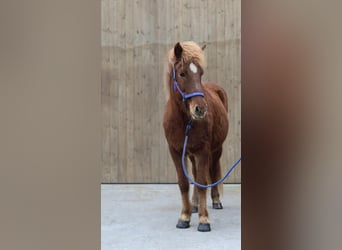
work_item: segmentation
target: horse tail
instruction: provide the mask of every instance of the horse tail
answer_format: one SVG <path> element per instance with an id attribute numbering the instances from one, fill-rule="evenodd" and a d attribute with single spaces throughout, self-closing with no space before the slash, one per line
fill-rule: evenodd
<path id="1" fill-rule="evenodd" d="M 223 197 L 223 182 L 219 184 L 218 187 L 218 191 L 221 197 Z"/>

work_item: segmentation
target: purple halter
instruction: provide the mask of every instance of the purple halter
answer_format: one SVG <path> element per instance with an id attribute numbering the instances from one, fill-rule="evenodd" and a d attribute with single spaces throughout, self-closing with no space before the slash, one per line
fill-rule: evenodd
<path id="1" fill-rule="evenodd" d="M 200 91 L 196 91 L 188 94 L 185 94 L 180 88 L 178 83 L 176 79 L 176 72 L 174 68 L 173 72 L 174 86 L 174 91 L 176 91 L 176 88 L 180 94 L 181 94 L 183 103 L 184 103 L 184 105 L 186 104 L 186 100 L 196 96 L 200 96 L 204 97 L 204 93 Z"/>

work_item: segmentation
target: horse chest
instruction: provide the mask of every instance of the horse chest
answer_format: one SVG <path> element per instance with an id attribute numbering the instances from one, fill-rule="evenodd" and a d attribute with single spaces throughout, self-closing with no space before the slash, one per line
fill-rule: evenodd
<path id="1" fill-rule="evenodd" d="M 187 148 L 187 152 L 190 154 L 196 154 L 196 153 L 204 150 L 208 147 L 210 140 L 208 132 L 208 130 L 199 130 L 193 129 L 195 130 L 191 130 L 189 134 Z"/>

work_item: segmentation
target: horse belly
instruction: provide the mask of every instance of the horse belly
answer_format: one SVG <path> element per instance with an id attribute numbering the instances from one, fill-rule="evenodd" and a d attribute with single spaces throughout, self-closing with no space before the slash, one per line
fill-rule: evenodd
<path id="1" fill-rule="evenodd" d="M 214 152 L 217 148 L 221 147 L 225 140 L 227 136 L 229 127 L 229 123 L 228 121 L 227 114 L 225 113 L 223 113 L 221 117 L 219 122 L 216 122 L 214 128 L 213 126 L 212 141 L 212 148 Z"/>

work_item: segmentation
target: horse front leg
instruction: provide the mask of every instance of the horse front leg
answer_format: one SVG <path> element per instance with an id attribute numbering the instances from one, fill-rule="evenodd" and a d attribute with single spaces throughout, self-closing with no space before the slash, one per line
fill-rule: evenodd
<path id="1" fill-rule="evenodd" d="M 173 149 L 173 148 L 169 147 L 170 153 L 176 168 L 177 175 L 178 179 L 178 183 L 181 194 L 182 202 L 182 206 L 181 215 L 176 226 L 178 228 L 184 229 L 185 228 L 189 228 L 190 226 L 191 214 L 191 204 L 189 198 L 189 183 L 186 177 L 183 172 L 181 158 L 182 154 Z"/>
<path id="2" fill-rule="evenodd" d="M 197 190 L 198 192 L 199 206 L 198 210 L 199 214 L 199 220 L 198 231 L 205 232 L 211 231 L 209 219 L 208 214 L 206 198 L 207 193 L 207 189 L 198 187 Z M 208 184 L 209 170 L 209 162 L 210 158 L 208 153 L 203 153 L 198 157 L 197 163 L 198 161 L 197 174 L 197 180 L 195 180 L 201 184 L 206 185 Z"/>
<path id="3" fill-rule="evenodd" d="M 198 190 L 197 186 L 194 186 L 193 190 L 192 201 L 192 213 L 197 213 L 198 211 Z M 189 157 L 192 163 L 192 173 L 195 180 L 197 179 L 197 173 L 195 157 L 193 156 L 191 156 Z"/>

